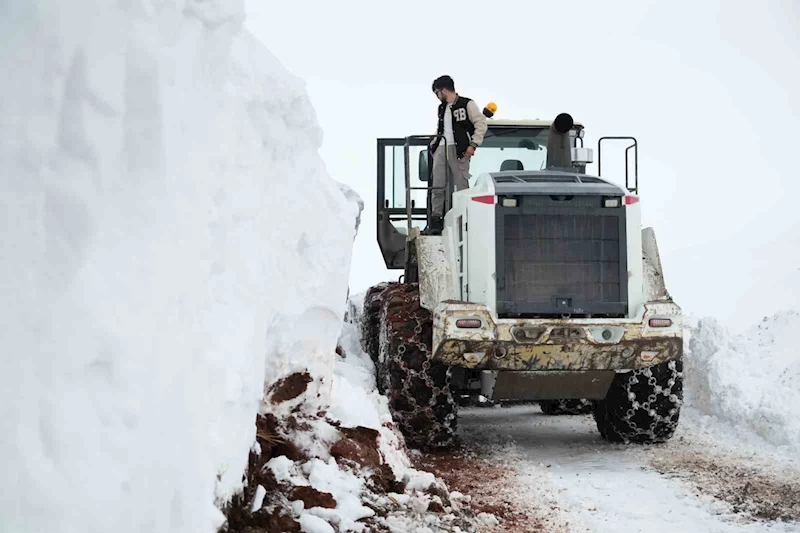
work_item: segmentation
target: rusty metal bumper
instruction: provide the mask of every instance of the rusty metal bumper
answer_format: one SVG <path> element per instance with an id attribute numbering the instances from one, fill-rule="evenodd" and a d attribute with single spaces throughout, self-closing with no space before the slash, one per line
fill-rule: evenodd
<path id="1" fill-rule="evenodd" d="M 445 364 L 480 370 L 541 371 L 629 370 L 638 369 L 681 358 L 683 349 L 682 317 L 680 307 L 671 302 L 650 302 L 644 306 L 637 317 L 627 319 L 496 319 L 485 305 L 449 301 L 440 303 L 435 310 L 433 320 L 433 341 L 434 359 Z M 455 321 L 464 319 L 481 320 L 480 328 L 459 328 Z M 673 325 L 666 327 L 651 327 L 649 320 L 653 319 L 671 319 Z"/>

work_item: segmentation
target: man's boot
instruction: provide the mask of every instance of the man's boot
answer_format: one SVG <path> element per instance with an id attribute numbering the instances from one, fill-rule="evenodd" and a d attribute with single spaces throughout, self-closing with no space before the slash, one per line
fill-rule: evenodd
<path id="1" fill-rule="evenodd" d="M 421 233 L 421 235 L 441 235 L 443 228 L 443 217 L 439 216 L 433 215 L 428 225 Z"/>

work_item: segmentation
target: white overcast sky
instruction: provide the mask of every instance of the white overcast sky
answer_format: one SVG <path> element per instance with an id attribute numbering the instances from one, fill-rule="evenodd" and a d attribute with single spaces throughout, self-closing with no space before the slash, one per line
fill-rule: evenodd
<path id="1" fill-rule="evenodd" d="M 800 1 L 683 0 L 643 1 L 417 1 L 388 2 L 359 0 L 275 2 L 248 0 L 248 28 L 294 73 L 304 79 L 325 137 L 321 151 L 332 177 L 355 188 L 367 204 L 354 252 L 350 290 L 358 293 L 377 281 L 395 278 L 402 272 L 385 270 L 375 239 L 375 141 L 377 137 L 430 133 L 435 125 L 436 101 L 429 90 L 432 79 L 446 72 L 455 79 L 457 91 L 483 104 L 493 100 L 499 105 L 498 118 L 550 118 L 565 110 L 586 125 L 589 145 L 601 135 L 633 135 L 639 139 L 643 222 L 656 228 L 669 290 L 687 313 L 716 316 L 731 326 L 743 326 L 782 309 L 800 309 L 800 27 Z M 302 196 L 304 184 L 297 182 L 297 192 Z"/>

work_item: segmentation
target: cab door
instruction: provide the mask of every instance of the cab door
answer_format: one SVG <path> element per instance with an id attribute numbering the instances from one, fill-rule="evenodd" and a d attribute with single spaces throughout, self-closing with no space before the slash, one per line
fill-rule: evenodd
<path id="1" fill-rule="evenodd" d="M 377 174 L 376 178 L 377 202 L 376 210 L 377 216 L 377 239 L 387 269 L 403 269 L 405 265 L 406 240 L 408 232 L 409 212 L 407 203 L 405 175 L 406 162 L 405 145 L 409 144 L 408 161 L 411 190 L 410 195 L 411 205 L 410 214 L 411 226 L 422 229 L 426 226 L 428 215 L 428 191 L 423 189 L 428 187 L 430 171 L 430 164 L 428 150 L 429 139 L 414 137 L 408 139 L 404 138 L 383 138 L 377 140 Z"/>

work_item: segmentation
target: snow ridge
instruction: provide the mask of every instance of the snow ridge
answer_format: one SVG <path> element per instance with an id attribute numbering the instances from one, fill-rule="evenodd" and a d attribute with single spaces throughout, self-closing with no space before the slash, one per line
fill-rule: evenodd
<path id="1" fill-rule="evenodd" d="M 711 318 L 701 319 L 691 333 L 685 371 L 688 392 L 687 402 L 701 412 L 724 420 L 735 427 L 747 429 L 769 442 L 795 454 L 800 452 L 800 363 L 800 351 L 797 346 L 797 332 L 800 328 L 800 312 L 785 311 L 768 318 L 741 334 L 732 334 Z"/>
<path id="2" fill-rule="evenodd" d="M 318 152 L 322 136 L 303 84 L 242 28 L 244 9 L 241 1 L 73 2 L 13 1 L 3 6 L 0 31 L 7 39 L 0 53 L 0 68 L 10 74 L 0 88 L 0 298 L 4 303 L 0 316 L 0 414 L 5 428 L 0 439 L 4 492 L 14 497 L 0 499 L 3 530 L 18 532 L 212 532 L 223 523 L 218 506 L 240 490 L 265 384 L 298 370 L 310 371 L 309 401 L 325 404 L 330 401 L 335 347 L 345 309 L 354 228 L 361 201 L 328 176 Z"/>

